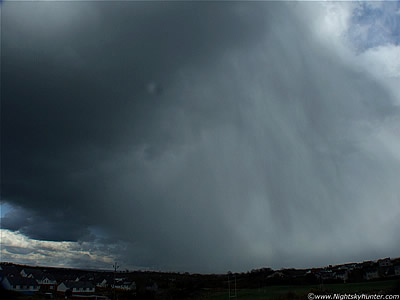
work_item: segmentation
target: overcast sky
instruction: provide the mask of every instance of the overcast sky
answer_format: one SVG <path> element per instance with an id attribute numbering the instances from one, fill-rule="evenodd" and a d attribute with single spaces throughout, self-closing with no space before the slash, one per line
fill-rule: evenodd
<path id="1" fill-rule="evenodd" d="M 400 2 L 105 2 L 101 1 L 57 2 L 2 2 L 1 92 L 1 260 L 39 265 L 110 268 L 116 259 L 124 270 L 136 268 L 174 271 L 207 272 L 245 271 L 259 267 L 309 267 L 400 256 L 400 45 Z"/>

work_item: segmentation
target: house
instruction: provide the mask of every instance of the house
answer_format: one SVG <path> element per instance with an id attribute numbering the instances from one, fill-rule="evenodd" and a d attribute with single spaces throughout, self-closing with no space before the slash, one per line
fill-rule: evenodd
<path id="1" fill-rule="evenodd" d="M 35 270 L 27 271 L 24 269 L 19 273 L 24 277 L 30 278 L 34 278 L 40 285 L 44 284 L 45 285 L 56 285 L 56 280 L 54 276 L 45 272 L 43 272 L 39 270 Z"/>
<path id="2" fill-rule="evenodd" d="M 338 279 L 343 280 L 343 282 L 346 282 L 347 281 L 349 276 L 348 275 L 348 271 L 344 269 L 340 269 L 335 271 L 335 278 Z"/>
<path id="3" fill-rule="evenodd" d="M 55 285 L 57 283 L 55 277 L 50 274 L 48 274 L 44 273 L 42 277 L 38 280 L 37 278 L 39 284 L 48 285 Z"/>
<path id="4" fill-rule="evenodd" d="M 6 290 L 10 290 L 18 292 L 29 295 L 32 295 L 39 291 L 39 285 L 35 279 L 31 278 L 27 278 L 20 276 L 6 276 L 3 280 L 1 284 Z"/>
<path id="5" fill-rule="evenodd" d="M 22 269 L 20 273 L 23 277 L 27 278 L 31 278 L 35 279 L 40 286 L 40 290 L 43 291 L 55 291 L 57 283 L 57 282 L 53 275 L 47 273 L 40 270 L 34 269 Z"/>
<path id="6" fill-rule="evenodd" d="M 390 267 L 392 266 L 392 262 L 391 262 L 390 258 L 383 258 L 385 259 L 381 259 L 377 261 L 377 262 L 379 266 L 379 267 L 383 268 L 381 267 Z"/>
<path id="7" fill-rule="evenodd" d="M 43 275 L 35 280 L 39 281 L 38 282 L 40 286 L 40 290 L 43 291 L 55 291 L 57 286 L 57 282 L 54 277 L 50 274 L 43 273 Z"/>
<path id="8" fill-rule="evenodd" d="M 145 288 L 147 291 L 156 292 L 158 291 L 158 286 L 156 282 L 151 282 L 147 283 Z"/>
<path id="9" fill-rule="evenodd" d="M 101 287 L 103 288 L 107 287 L 111 285 L 109 281 L 105 278 L 101 279 L 103 280 L 100 279 L 96 284 L 97 287 Z"/>
<path id="10" fill-rule="evenodd" d="M 316 274 L 317 278 L 320 278 L 322 280 L 329 280 L 334 279 L 334 273 L 330 270 L 324 270 L 320 271 L 320 272 Z"/>
<path id="11" fill-rule="evenodd" d="M 121 281 L 123 282 L 116 283 L 115 286 L 116 289 L 125 290 L 136 290 L 136 283 L 133 281 Z"/>
<path id="12" fill-rule="evenodd" d="M 126 280 L 126 278 L 124 277 L 117 277 L 119 278 L 115 278 L 115 284 L 117 284 Z"/>
<path id="13" fill-rule="evenodd" d="M 65 281 L 63 282 L 57 286 L 57 292 L 60 293 L 65 293 L 70 290 L 72 294 L 91 294 L 95 292 L 95 287 L 91 282 L 83 281 Z"/>
<path id="14" fill-rule="evenodd" d="M 375 268 L 368 268 L 364 270 L 364 278 L 365 280 L 369 280 L 379 278 L 379 273 L 377 269 Z"/>
<path id="15" fill-rule="evenodd" d="M 41 277 L 43 272 L 41 270 L 35 269 L 23 269 L 20 271 L 20 275 L 23 277 L 36 278 Z"/>
<path id="16" fill-rule="evenodd" d="M 372 267 L 377 263 L 375 263 L 372 261 L 365 261 L 361 263 L 360 266 L 362 268 L 368 268 Z"/>
<path id="17" fill-rule="evenodd" d="M 60 283 L 66 281 L 76 281 L 77 278 L 79 278 L 76 274 L 63 272 L 52 272 L 51 274 L 54 279 L 55 279 L 57 283 Z"/>
<path id="18" fill-rule="evenodd" d="M 341 267 L 339 268 L 344 269 L 351 270 L 355 268 L 356 266 L 357 268 L 357 264 L 355 263 L 347 263 L 339 266 Z"/>
<path id="19" fill-rule="evenodd" d="M 272 274 L 266 277 L 269 279 L 284 278 L 285 276 L 286 275 L 282 272 L 277 271 Z"/>
<path id="20" fill-rule="evenodd" d="M 400 275 L 400 265 L 396 265 L 395 267 L 394 265 L 394 273 L 397 277 L 398 276 Z"/>

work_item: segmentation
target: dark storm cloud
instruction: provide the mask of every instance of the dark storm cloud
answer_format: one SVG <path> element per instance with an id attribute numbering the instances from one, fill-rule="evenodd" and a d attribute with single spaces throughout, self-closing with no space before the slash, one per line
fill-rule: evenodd
<path id="1" fill-rule="evenodd" d="M 71 196 L 77 193 L 85 193 L 74 180 L 81 180 L 82 170 L 88 171 L 113 151 L 126 149 L 127 145 L 147 145 L 146 153 L 151 156 L 161 151 L 177 138 L 166 129 L 160 128 L 159 118 L 175 100 L 147 95 L 146 86 L 153 80 L 160 82 L 168 89 L 168 81 L 181 65 L 194 63 L 235 44 L 247 42 L 252 36 L 253 28 L 262 24 L 253 22 L 247 27 L 237 20 L 229 5 L 147 4 L 109 4 L 91 5 L 50 3 L 46 4 L 24 3 L 6 5 L 3 54 L 4 60 L 3 125 L 4 167 L 6 186 L 5 195 L 16 194 L 23 201 L 34 193 L 41 196 L 30 204 L 36 206 L 43 201 L 45 207 L 49 199 L 59 202 L 63 209 L 69 206 L 71 201 L 81 201 Z M 48 30 L 48 20 L 55 22 L 49 14 L 62 15 L 62 9 L 66 9 L 66 14 L 81 7 L 89 16 L 89 20 L 85 21 L 86 13 L 81 13 L 81 26 L 69 24 L 72 28 L 64 27 L 54 31 Z M 14 19 L 15 13 L 25 6 L 32 20 L 24 20 L 22 16 Z M 108 177 L 98 178 L 91 188 L 103 189 Z M 47 181 L 51 173 L 53 189 L 47 189 L 47 185 L 39 184 Z M 21 176 L 29 177 L 26 182 Z"/>
<path id="2" fill-rule="evenodd" d="M 181 142 L 182 138 L 164 117 L 176 109 L 183 101 L 148 92 L 148 84 L 161 82 L 163 91 L 168 92 L 170 80 L 181 67 L 202 64 L 203 61 L 211 62 L 227 49 L 240 46 L 258 38 L 257 28 L 266 24 L 263 18 L 242 21 L 235 11 L 235 6 L 222 4 L 99 3 L 95 5 L 78 3 L 8 3 L 4 8 L 3 46 L 2 133 L 2 198 L 26 208 L 9 213 L 3 220 L 2 227 L 19 231 L 33 238 L 55 240 L 77 240 L 88 235 L 87 228 L 90 224 L 116 225 L 110 233 L 118 238 L 126 239 L 125 224 L 119 229 L 119 202 L 123 200 L 136 202 L 131 218 L 137 220 L 134 228 L 147 222 L 142 213 L 150 214 L 149 209 L 159 211 L 158 203 L 146 204 L 146 194 L 153 198 L 160 197 L 159 191 L 154 195 L 146 190 L 121 192 L 116 178 L 135 170 L 123 165 L 116 169 L 107 165 L 116 156 L 123 156 L 135 149 L 144 147 L 145 159 L 149 161 L 164 152 L 172 144 Z M 142 174 L 139 165 L 137 171 L 138 183 Z M 29 12 L 29 19 L 22 11 Z M 146 228 L 141 234 L 148 235 Z"/>
<path id="3" fill-rule="evenodd" d="M 396 212 L 398 162 L 367 141 L 374 140 L 374 129 L 398 121 L 396 110 L 384 88 L 366 75 L 347 66 L 314 38 L 286 3 L 163 3 L 123 2 L 35 3 L 4 3 L 2 26 L 2 117 L 1 123 L 2 198 L 21 208 L 10 212 L 2 219 L 2 227 L 23 233 L 32 238 L 48 240 L 93 240 L 89 227 L 98 225 L 111 240 L 126 245 L 117 249 L 125 264 L 182 270 L 223 271 L 230 269 L 248 269 L 259 265 L 294 266 L 349 259 L 357 259 L 393 251 L 399 244 L 394 216 L 376 216 L 379 223 L 377 234 L 385 231 L 391 242 L 382 247 L 382 237 L 370 239 L 369 222 L 363 217 L 380 207 L 379 199 Z M 105 237 L 95 251 L 112 251 Z M 78 265 L 86 264 L 91 260 L 84 256 Z M 358 244 L 346 248 L 349 239 Z"/>
<path id="4" fill-rule="evenodd" d="M 15 209 L 9 212 L 2 218 L 1 223 L 2 228 L 20 232 L 32 238 L 37 239 L 59 241 L 75 241 L 78 239 L 82 239 L 86 240 L 95 238 L 85 226 L 85 222 L 80 222 L 78 215 L 70 214 L 67 218 L 65 213 L 57 213 L 54 209 L 53 214 L 42 215 L 40 211 L 38 213 L 34 210 L 27 210 L 19 208 L 20 209 Z"/>

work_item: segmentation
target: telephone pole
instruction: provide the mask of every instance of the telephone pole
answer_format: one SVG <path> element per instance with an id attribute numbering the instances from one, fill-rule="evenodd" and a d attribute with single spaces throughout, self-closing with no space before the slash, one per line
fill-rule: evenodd
<path id="1" fill-rule="evenodd" d="M 117 270 L 120 266 L 119 267 L 116 261 L 114 265 L 113 264 L 114 272 L 114 282 L 113 286 L 114 292 L 114 298 L 112 299 L 116 300 L 116 289 L 115 285 L 116 275 Z"/>
<path id="2" fill-rule="evenodd" d="M 237 298 L 237 294 L 236 279 L 236 274 L 233 275 L 234 276 L 234 288 L 231 288 L 230 277 L 230 275 L 232 275 L 230 272 L 228 272 L 228 299 L 235 298 Z"/>

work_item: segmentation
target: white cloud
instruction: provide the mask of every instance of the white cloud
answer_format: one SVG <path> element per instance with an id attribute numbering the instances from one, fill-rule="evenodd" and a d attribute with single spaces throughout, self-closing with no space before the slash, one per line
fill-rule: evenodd
<path id="1" fill-rule="evenodd" d="M 62 242 L 35 240 L 27 237 L 17 232 L 12 232 L 8 230 L 0 229 L 1 245 L 1 253 L 2 261 L 31 264 L 34 265 L 68 267 L 85 267 L 110 268 L 115 257 L 98 249 L 98 246 L 91 242 Z M 17 249 L 25 249 L 23 251 Z"/>

